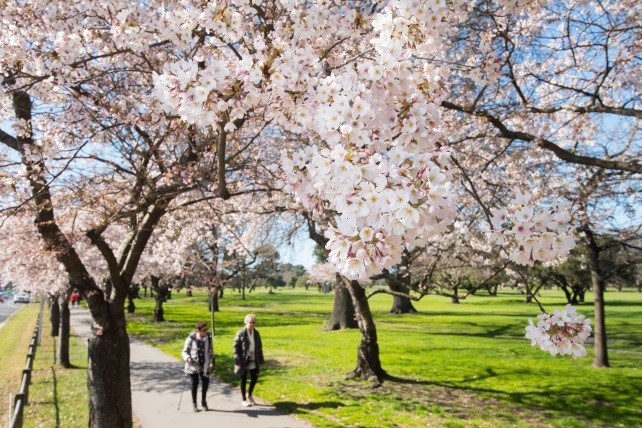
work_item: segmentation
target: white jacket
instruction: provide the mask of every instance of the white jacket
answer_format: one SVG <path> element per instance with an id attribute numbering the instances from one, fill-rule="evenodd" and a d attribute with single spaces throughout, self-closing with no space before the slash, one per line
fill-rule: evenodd
<path id="1" fill-rule="evenodd" d="M 211 333 L 208 332 L 204 340 L 205 344 L 205 354 L 204 361 L 199 361 L 198 357 L 197 336 L 196 338 L 197 333 L 193 332 L 186 338 L 182 353 L 182 357 L 185 362 L 184 370 L 186 374 L 191 374 L 203 372 L 205 376 L 209 376 L 212 366 L 214 353 L 213 350 L 212 338 Z M 192 359 L 192 364 L 188 363 L 188 358 Z"/>

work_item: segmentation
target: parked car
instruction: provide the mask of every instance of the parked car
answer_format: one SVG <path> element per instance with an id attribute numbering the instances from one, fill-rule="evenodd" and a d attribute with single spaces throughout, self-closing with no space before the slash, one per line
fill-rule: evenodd
<path id="1" fill-rule="evenodd" d="M 31 301 L 31 296 L 27 293 L 19 293 L 21 292 L 14 294 L 13 298 L 13 302 L 16 303 L 30 303 Z"/>

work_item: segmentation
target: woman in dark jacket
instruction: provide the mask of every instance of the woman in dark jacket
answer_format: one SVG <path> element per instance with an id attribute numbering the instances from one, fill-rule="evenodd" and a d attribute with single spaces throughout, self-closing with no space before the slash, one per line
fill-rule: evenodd
<path id="1" fill-rule="evenodd" d="M 242 405 L 246 407 L 256 403 L 252 396 L 254 388 L 257 382 L 260 365 L 264 363 L 264 359 L 260 334 L 254 327 L 256 319 L 255 314 L 247 314 L 244 320 L 245 328 L 238 331 L 234 339 L 234 354 L 235 372 L 240 376 L 241 380 L 240 384 L 242 396 Z M 249 372 L 250 376 L 250 384 L 246 394 L 247 373 Z"/>

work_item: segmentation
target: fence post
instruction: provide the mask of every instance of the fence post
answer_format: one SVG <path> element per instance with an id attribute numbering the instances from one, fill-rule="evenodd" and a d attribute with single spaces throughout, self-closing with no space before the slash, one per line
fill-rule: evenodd
<path id="1" fill-rule="evenodd" d="M 37 330 L 37 340 L 36 342 L 38 345 L 41 344 L 42 321 L 42 316 L 44 308 L 44 304 L 45 302 L 43 297 L 41 294 L 40 303 L 40 307 L 38 317 L 38 321 L 36 326 Z"/>
<path id="2" fill-rule="evenodd" d="M 20 393 L 23 397 L 23 405 L 27 405 L 28 403 L 28 396 L 29 386 L 31 382 L 31 369 L 24 369 L 22 372 L 22 383 Z"/>
<path id="3" fill-rule="evenodd" d="M 23 394 L 19 393 L 14 396 L 14 405 L 12 406 L 14 410 L 10 426 L 12 428 L 22 428 L 23 424 L 24 399 Z"/>
<path id="4" fill-rule="evenodd" d="M 7 426 L 10 427 L 13 413 L 13 394 L 9 393 L 9 397 L 8 416 Z"/>

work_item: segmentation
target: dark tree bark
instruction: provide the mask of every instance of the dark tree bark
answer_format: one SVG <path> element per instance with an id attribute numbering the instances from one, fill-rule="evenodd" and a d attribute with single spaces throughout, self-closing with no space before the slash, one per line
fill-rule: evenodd
<path id="1" fill-rule="evenodd" d="M 167 292 L 168 291 L 167 286 L 159 277 L 152 275 L 151 278 L 151 289 L 155 291 L 155 298 L 154 321 L 157 322 L 165 322 L 163 304 L 166 300 Z"/>
<path id="2" fill-rule="evenodd" d="M 59 342 L 56 351 L 56 364 L 66 368 L 71 368 L 70 355 L 70 314 L 68 293 L 60 293 L 58 299 L 57 306 L 59 307 L 60 321 Z"/>
<path id="3" fill-rule="evenodd" d="M 216 288 L 210 288 L 209 291 L 208 308 L 209 312 L 218 312 L 220 311 L 219 302 L 219 292 L 218 288 L 214 287 Z"/>
<path id="4" fill-rule="evenodd" d="M 89 405 L 90 413 L 89 426 L 105 428 L 116 427 L 132 427 L 131 391 L 129 371 L 130 357 L 129 340 L 125 325 L 124 302 L 122 298 L 112 303 L 102 302 L 102 307 L 98 308 L 101 314 L 99 318 L 104 320 L 105 325 L 96 323 L 92 326 L 94 334 L 88 341 L 88 367 Z M 97 301 L 92 306 L 99 306 Z"/>
<path id="5" fill-rule="evenodd" d="M 417 311 L 414 307 L 410 298 L 405 296 L 402 296 L 394 294 L 392 307 L 389 312 L 395 314 L 399 314 L 416 313 Z M 410 287 L 399 282 L 395 281 L 388 281 L 388 285 L 391 291 L 402 293 L 409 296 L 410 291 Z"/>
<path id="6" fill-rule="evenodd" d="M 105 296 L 105 300 L 109 302 L 112 298 L 112 294 L 113 290 L 112 282 L 110 278 L 104 278 L 103 281 L 103 288 Z"/>
<path id="7" fill-rule="evenodd" d="M 414 307 L 409 296 L 411 288 L 411 267 L 413 255 L 410 251 L 404 249 L 401 260 L 394 275 L 385 269 L 383 273 L 388 286 L 391 291 L 404 294 L 403 295 L 393 294 L 393 304 L 390 313 L 399 314 L 416 313 L 417 311 Z"/>
<path id="8" fill-rule="evenodd" d="M 133 284 L 129 287 L 127 299 L 128 298 L 127 312 L 130 313 L 135 313 L 136 305 L 135 307 L 134 299 L 139 298 L 141 297 L 138 294 L 139 287 L 137 284 Z"/>
<path id="9" fill-rule="evenodd" d="M 347 278 L 344 282 L 350 294 L 355 309 L 355 313 L 361 336 L 361 340 L 358 348 L 357 359 L 357 367 L 349 374 L 354 377 L 358 377 L 372 381 L 377 386 L 387 375 L 380 362 L 376 328 L 369 306 L 368 300 L 364 290 L 357 281 L 348 281 Z"/>
<path id="10" fill-rule="evenodd" d="M 330 318 L 325 327 L 326 331 L 358 328 L 358 324 L 355 315 L 354 306 L 349 292 L 343 282 L 341 276 L 337 273 L 334 291 L 334 298 L 333 309 Z"/>
<path id="11" fill-rule="evenodd" d="M 51 310 L 50 314 L 51 332 L 51 337 L 58 337 L 60 329 L 60 308 L 58 304 L 58 298 L 55 294 L 54 296 L 50 296 Z"/>
<path id="12" fill-rule="evenodd" d="M 605 323 L 605 308 L 604 295 L 605 283 L 599 261 L 600 249 L 596 241 L 592 231 L 587 224 L 583 228 L 587 245 L 589 258 L 589 268 L 591 275 L 591 282 L 594 292 L 594 351 L 595 355 L 593 365 L 595 367 L 609 367 L 607 343 Z"/>

